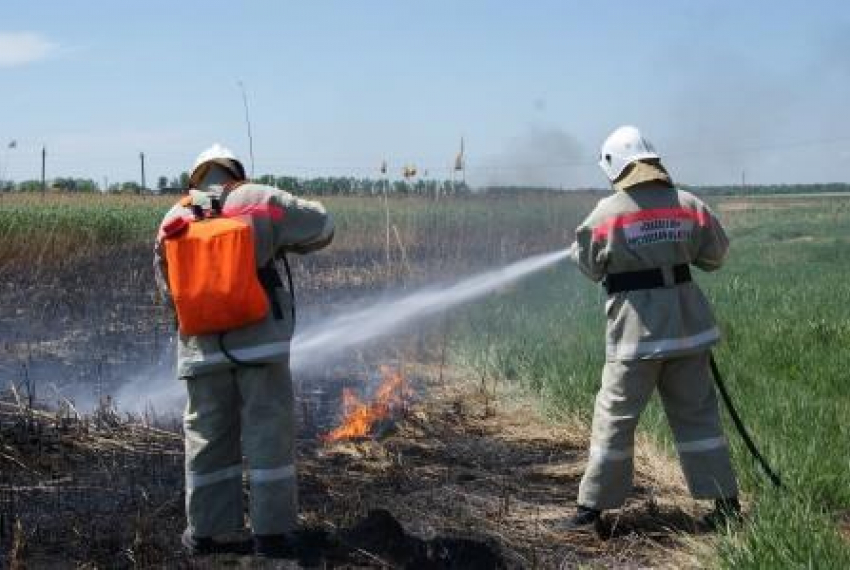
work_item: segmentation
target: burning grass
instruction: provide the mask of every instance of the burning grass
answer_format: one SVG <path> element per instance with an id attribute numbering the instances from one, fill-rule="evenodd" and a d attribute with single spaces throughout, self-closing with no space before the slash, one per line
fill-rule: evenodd
<path id="1" fill-rule="evenodd" d="M 846 199 L 826 207 L 728 210 L 735 245 L 728 270 L 699 278 L 714 301 L 727 342 L 717 352 L 743 414 L 761 444 L 795 492 L 781 497 L 768 491 L 734 435 L 729 435 L 753 513 L 745 527 L 710 540 L 692 534 L 692 503 L 685 499 L 660 409 L 652 406 L 641 422 L 650 434 L 637 458 L 640 471 L 635 496 L 617 518 L 607 518 L 604 541 L 594 535 L 555 535 L 548 525 L 573 505 L 601 361 L 602 309 L 595 291 L 571 270 L 553 271 L 495 297 L 480 310 L 454 312 L 448 361 L 477 376 L 471 383 L 443 382 L 426 373 L 409 373 L 408 386 L 430 377 L 426 391 L 400 407 L 376 403 L 368 392 L 356 392 L 348 411 L 390 412 L 391 421 L 373 420 L 367 436 L 328 445 L 315 436 L 328 430 L 328 421 L 314 421 L 299 441 L 305 522 L 327 531 L 338 543 L 328 560 L 374 568 L 394 561 L 391 544 L 369 544 L 367 529 L 396 534 L 411 554 L 464 536 L 513 566 L 711 565 L 756 568 L 790 565 L 847 568 L 847 415 L 846 351 L 848 327 Z M 92 198 L 90 203 L 58 196 L 49 216 L 40 201 L 25 211 L 5 198 L 0 207 L 0 371 L 3 379 L 45 396 L 54 381 L 60 393 L 72 384 L 99 396 L 115 390 L 135 368 L 169 356 L 171 323 L 155 307 L 150 272 L 150 227 L 172 200 Z M 177 554 L 177 536 L 183 525 L 180 435 L 165 435 L 103 409 L 98 421 L 14 405 L 4 407 L 0 462 L 0 538 L 5 549 L 38 568 L 83 565 L 110 567 L 190 565 Z M 327 199 L 341 227 L 335 245 L 318 255 L 294 260 L 302 316 L 377 288 L 470 271 L 566 244 L 572 228 L 594 199 L 566 196 L 562 198 L 446 201 L 391 200 L 390 268 L 386 264 L 382 205 L 376 200 Z M 573 419 L 557 429 L 534 414 L 534 407 L 492 395 L 511 384 L 541 395 L 540 401 Z M 80 220 L 73 208 L 108 209 L 109 213 Z M 336 419 L 340 392 L 322 395 Z M 681 558 L 681 543 L 697 547 L 699 558 Z M 368 514 L 382 507 L 392 518 Z M 302 398 L 316 386 L 303 385 Z"/>
<path id="2" fill-rule="evenodd" d="M 374 398 L 367 402 L 361 401 L 352 388 L 344 388 L 342 394 L 342 423 L 321 438 L 326 444 L 344 440 L 365 438 L 376 432 L 376 428 L 382 423 L 393 421 L 394 416 L 401 414 L 405 411 L 410 392 L 400 371 L 383 364 L 380 368 L 382 380 L 376 391 Z"/>
<path id="3" fill-rule="evenodd" d="M 474 383 L 443 375 L 442 382 L 433 370 L 418 371 L 416 386 L 429 396 L 414 404 L 387 437 L 342 441 L 328 445 L 302 447 L 302 493 L 307 521 L 345 527 L 375 509 L 387 509 L 417 537 L 452 536 L 469 538 L 492 546 L 510 568 L 557 568 L 583 564 L 664 566 L 663 556 L 679 546 L 676 533 L 699 533 L 679 478 L 667 478 L 671 470 L 669 464 L 657 474 L 638 474 L 638 490 L 619 517 L 606 519 L 601 536 L 591 532 L 564 533 L 553 530 L 554 523 L 571 515 L 586 453 L 587 428 L 569 420 L 558 426 L 540 416 L 531 402 L 516 393 L 495 396 Z M 640 459 L 659 455 L 645 440 L 639 448 Z M 320 496 L 328 498 L 319 509 L 311 508 Z M 656 458 L 654 467 L 665 462 Z"/>
<path id="4" fill-rule="evenodd" d="M 557 426 L 538 415 L 529 402 L 514 394 L 495 395 L 446 371 L 408 366 L 406 378 L 400 366 L 383 370 L 384 388 L 377 390 L 372 405 L 402 397 L 404 384 L 414 385 L 429 397 L 406 401 L 405 412 L 392 415 L 394 429 L 364 437 L 328 442 L 316 437 L 301 437 L 298 442 L 300 488 L 305 546 L 299 556 L 330 567 L 379 568 L 431 563 L 436 568 L 554 568 L 581 564 L 624 565 L 664 565 L 660 555 L 678 547 L 676 533 L 696 531 L 679 483 L 640 472 L 638 491 L 620 517 L 607 519 L 601 537 L 593 532 L 559 534 L 551 524 L 570 514 L 585 455 L 586 428 L 571 421 Z M 84 564 L 119 568 L 161 566 L 200 568 L 221 564 L 254 564 L 234 556 L 188 560 L 179 553 L 178 536 L 183 527 L 181 434 L 141 424 L 141 418 L 119 418 L 107 405 L 95 416 L 79 418 L 31 408 L 7 398 L 0 407 L 3 446 L 0 495 L 3 517 L 0 539 L 18 559 L 36 567 L 62 568 Z M 664 502 L 654 500 L 656 490 L 666 498 Z M 651 447 L 641 446 L 641 454 L 652 453 Z"/>

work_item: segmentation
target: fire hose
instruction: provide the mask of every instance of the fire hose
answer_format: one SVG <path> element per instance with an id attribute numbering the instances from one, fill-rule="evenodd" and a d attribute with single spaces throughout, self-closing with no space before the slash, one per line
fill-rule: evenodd
<path id="1" fill-rule="evenodd" d="M 291 268 L 285 252 L 281 251 L 277 257 L 282 260 L 286 273 L 288 288 L 291 303 L 291 313 L 293 325 L 293 329 L 295 327 L 296 319 L 296 299 Z"/>
<path id="2" fill-rule="evenodd" d="M 714 380 L 725 406 L 729 413 L 738 432 L 750 453 L 757 461 L 774 486 L 780 489 L 785 488 L 780 478 L 771 467 L 756 446 L 737 411 L 727 390 L 719 370 L 713 354 L 710 354 L 710 364 Z"/>

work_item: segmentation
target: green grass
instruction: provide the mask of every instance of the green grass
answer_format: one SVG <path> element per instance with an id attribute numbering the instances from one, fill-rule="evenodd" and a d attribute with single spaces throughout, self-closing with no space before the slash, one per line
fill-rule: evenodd
<path id="1" fill-rule="evenodd" d="M 715 353 L 740 411 L 766 456 L 784 478 L 791 492 L 780 495 L 771 490 L 728 424 L 727 428 L 743 488 L 756 509 L 743 529 L 721 535 L 717 549 L 706 564 L 728 568 L 850 568 L 850 544 L 839 536 L 835 521 L 850 510 L 850 281 L 850 199 L 812 199 L 791 208 L 731 212 L 725 217 L 734 242 L 728 265 L 722 272 L 696 276 L 713 303 L 726 340 Z M 463 312 L 455 331 L 453 357 L 459 363 L 495 379 L 517 383 L 541 395 L 541 402 L 589 421 L 604 358 L 602 294 L 566 262 Z M 465 263 L 465 269 L 499 260 L 500 251 L 510 256 L 567 245 L 575 226 L 596 200 L 584 194 L 559 197 L 443 200 L 437 202 L 412 198 L 395 198 L 390 201 L 391 218 L 413 261 L 440 257 Z M 129 244 L 150 244 L 158 221 L 176 197 L 7 196 L 0 198 L 0 269 L 8 260 L 45 261 L 81 255 L 125 255 L 120 249 Z M 383 201 L 379 198 L 323 198 L 337 220 L 337 238 L 332 248 L 379 252 L 385 237 Z M 642 429 L 648 430 L 672 454 L 669 431 L 658 404 L 652 404 L 642 419 Z M 140 263 L 150 264 L 147 248 Z"/>
<path id="2" fill-rule="evenodd" d="M 510 259 L 531 251 L 541 251 L 553 243 L 564 244 L 570 239 L 566 228 L 578 223 L 577 212 L 592 204 L 594 198 L 584 193 L 566 196 L 510 196 L 502 198 L 476 197 L 434 200 L 417 197 L 394 197 L 389 200 L 391 249 L 404 248 L 411 263 L 434 258 L 464 264 L 471 260 L 480 266 L 488 262 Z M 76 195 L 0 194 L 0 267 L 12 262 L 38 260 L 42 263 L 88 255 L 104 255 L 107 250 L 134 244 L 151 244 L 163 215 L 179 197 Z M 386 247 L 386 215 L 383 197 L 322 197 L 322 201 L 335 218 L 337 238 L 330 250 L 352 252 L 360 259 Z"/>
<path id="3" fill-rule="evenodd" d="M 727 529 L 720 537 L 716 551 L 705 556 L 708 563 L 724 568 L 778 569 L 782 568 L 845 569 L 850 567 L 850 545 L 836 533 L 834 516 L 808 497 L 791 498 L 763 490 L 758 498 L 757 509 L 741 530 Z"/>
<path id="4" fill-rule="evenodd" d="M 785 480 L 788 493 L 774 492 L 739 440 L 730 422 L 726 424 L 743 489 L 754 505 L 754 515 L 742 529 L 722 535 L 717 551 L 706 561 L 709 565 L 726 568 L 850 568 L 850 544 L 837 532 L 837 519 L 850 509 L 850 266 L 850 218 L 847 200 L 815 202 L 808 207 L 730 213 L 727 217 L 734 244 L 726 268 L 719 273 L 696 276 L 714 305 L 725 339 L 715 353 L 740 412 L 763 451 Z M 589 420 L 604 358 L 602 298 L 597 288 L 584 280 L 574 268 L 566 266 L 530 279 L 523 286 L 468 310 L 455 335 L 455 359 L 496 379 L 518 382 L 544 396 L 542 402 Z M 659 405 L 655 400 L 640 422 L 669 453 L 673 454 L 670 433 Z"/>

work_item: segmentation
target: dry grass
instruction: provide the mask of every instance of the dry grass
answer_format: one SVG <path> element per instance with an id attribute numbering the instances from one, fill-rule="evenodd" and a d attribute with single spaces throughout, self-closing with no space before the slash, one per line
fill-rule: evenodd
<path id="1" fill-rule="evenodd" d="M 537 403 L 500 387 L 498 392 L 443 369 L 410 366 L 408 376 L 421 384 L 421 397 L 394 432 L 381 439 L 323 448 L 313 435 L 299 440 L 302 504 L 305 523 L 336 530 L 358 523 L 372 509 L 384 507 L 421 537 L 462 536 L 494 545 L 513 567 L 604 566 L 672 566 L 683 534 L 692 531 L 692 509 L 674 463 L 647 440 L 639 439 L 637 493 L 617 518 L 606 519 L 606 540 L 592 533 L 557 534 L 550 524 L 570 514 L 583 467 L 588 428 L 571 419 L 554 423 L 536 412 Z M 182 448 L 179 434 L 161 432 L 113 413 L 108 406 L 86 420 L 7 403 L 0 411 L 7 423 L 0 460 L 0 514 L 16 514 L 0 538 L 32 567 L 208 567 L 213 561 L 188 562 L 178 554 L 177 540 L 182 527 Z M 0 356 L 19 385 L 33 379 L 39 362 L 62 359 L 56 383 L 65 370 L 81 371 L 85 381 L 107 394 L 124 378 L 125 368 L 161 352 L 171 326 L 152 304 L 148 219 L 172 202 L 132 198 L 107 204 L 127 213 L 144 208 L 147 218 L 136 218 L 145 242 L 127 241 L 99 247 L 100 233 L 60 234 L 36 244 L 54 263 L 0 268 L 4 306 L 19 308 L 0 320 L 8 335 L 0 349 Z M 398 232 L 390 255 L 394 272 L 386 276 L 382 212 L 357 211 L 363 201 L 327 200 L 346 230 L 329 250 L 294 262 L 301 304 L 307 308 L 345 302 L 356 293 L 436 275 L 454 275 L 565 244 L 565 204 L 542 218 L 536 213 L 514 219 L 516 203 L 451 204 L 440 210 L 412 200 L 390 203 Z M 380 567 L 381 553 L 352 555 L 351 567 Z M 9 259 L 29 258 L 29 241 L 10 242 Z M 74 242 L 82 245 L 72 263 L 65 255 Z M 230 566 L 253 567 L 254 560 L 228 560 Z M 445 353 L 416 361 L 445 361 Z"/>
<path id="2" fill-rule="evenodd" d="M 698 532 L 694 510 L 674 463 L 643 438 L 638 445 L 636 492 L 618 516 L 606 518 L 599 535 L 593 531 L 561 533 L 552 526 L 571 515 L 585 461 L 588 428 L 574 421 L 554 422 L 541 416 L 536 403 L 517 393 L 485 394 L 476 383 L 444 373 L 442 383 L 437 384 L 438 371 L 420 370 L 416 378 L 421 378 L 428 398 L 414 406 L 393 434 L 383 439 L 306 449 L 302 461 L 305 519 L 344 526 L 373 508 L 387 508 L 412 531 L 421 536 L 464 536 L 495 545 L 512 568 L 567 568 L 583 564 L 610 567 L 673 567 L 687 559 L 672 556 L 683 546 L 679 536 Z M 320 509 L 311 508 L 312 501 L 324 496 Z"/>
<path id="3" fill-rule="evenodd" d="M 0 405 L 0 542 L 11 545 L 8 563 L 18 562 L 32 568 L 62 568 L 84 563 L 126 566 L 133 561 L 143 564 L 162 558 L 162 549 L 181 526 L 180 491 L 182 479 L 182 438 L 180 434 L 143 424 L 142 418 L 122 418 L 106 403 L 92 415 L 80 416 L 66 408 L 54 412 L 35 408 L 11 394 L 5 394 Z"/>
<path id="4" fill-rule="evenodd" d="M 299 467 L 303 523 L 309 528 L 323 528 L 335 536 L 345 536 L 343 529 L 356 527 L 374 509 L 386 509 L 416 538 L 439 541 L 460 538 L 491 547 L 509 568 L 633 567 L 680 567 L 691 560 L 680 549 L 697 530 L 692 505 L 671 460 L 643 439 L 638 444 L 636 492 L 618 516 L 608 516 L 598 531 L 558 532 L 552 525 L 571 515 L 586 456 L 588 428 L 574 420 L 554 421 L 539 414 L 539 406 L 526 396 L 503 388 L 497 393 L 482 389 L 479 382 L 439 366 L 408 365 L 407 377 L 421 396 L 383 437 L 326 446 L 314 437 L 299 440 Z M 65 567 L 83 565 L 122 567 L 170 566 L 200 568 L 219 563 L 242 567 L 270 568 L 249 558 L 228 557 L 190 561 L 180 556 L 177 540 L 182 523 L 180 484 L 180 435 L 113 416 L 107 407 L 97 415 L 79 420 L 33 409 L 6 399 L 1 407 L 4 429 L 3 473 L 16 479 L 4 482 L 4 512 L 17 505 L 7 561 L 26 561 L 35 567 Z M 344 559 L 351 568 L 383 567 L 389 554 L 349 541 Z M 125 504 L 107 516 L 97 504 L 123 497 Z M 172 457 L 166 469 L 153 469 L 158 453 Z M 112 484 L 93 480 L 102 468 Z M 169 480 L 156 485 L 155 473 Z M 339 562 L 339 552 L 327 552 Z"/>
<path id="5" fill-rule="evenodd" d="M 762 210 L 778 210 L 823 208 L 826 203 L 837 201 L 843 203 L 850 201 L 850 194 L 815 194 L 809 195 L 801 194 L 793 195 L 744 196 L 736 197 L 720 197 L 716 199 L 720 213 Z"/>

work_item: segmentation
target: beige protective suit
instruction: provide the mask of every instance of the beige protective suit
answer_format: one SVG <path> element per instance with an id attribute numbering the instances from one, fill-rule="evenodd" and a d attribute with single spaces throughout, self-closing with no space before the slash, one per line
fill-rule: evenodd
<path id="1" fill-rule="evenodd" d="M 601 511 L 621 506 L 632 487 L 634 433 L 639 417 L 654 389 L 658 387 L 689 488 L 694 498 L 705 499 L 737 496 L 737 485 L 721 424 L 709 364 L 709 350 L 720 338 L 708 301 L 689 275 L 689 264 L 710 272 L 721 267 L 728 248 L 728 239 L 719 221 L 707 206 L 692 194 L 674 188 L 666 171 L 655 160 L 631 164 L 615 185 L 619 191 L 601 201 L 576 231 L 576 242 L 570 252 L 584 274 L 596 282 L 605 279 L 614 291 L 606 299 L 606 359 L 601 388 L 596 399 L 589 462 L 579 490 L 578 504 Z M 649 288 L 628 290 L 635 285 L 634 272 L 648 271 L 661 277 L 661 282 Z M 614 284 L 626 282 L 625 290 L 616 291 Z"/>
<path id="2" fill-rule="evenodd" d="M 243 529 L 245 520 L 242 499 L 243 455 L 248 465 L 251 528 L 255 535 L 276 535 L 291 532 L 296 527 L 297 499 L 294 445 L 295 428 L 293 388 L 289 368 L 289 345 L 293 332 L 290 297 L 283 288 L 276 288 L 271 303 L 280 310 L 269 312 L 264 321 L 228 332 L 225 338 L 226 348 L 237 360 L 253 364 L 249 366 L 236 365 L 220 350 L 218 335 L 179 336 L 177 376 L 186 382 L 188 398 L 184 419 L 186 458 L 186 510 L 189 531 L 196 537 L 209 537 Z M 211 188 L 211 194 L 220 195 L 226 216 L 237 217 L 253 227 L 257 269 L 266 266 L 279 250 L 306 253 L 325 246 L 332 240 L 334 228 L 332 218 L 319 203 L 299 199 L 273 187 L 247 183 L 233 189 Z M 166 299 L 170 302 L 162 228 L 156 241 L 154 265 L 157 283 Z M 177 216 L 192 218 L 190 205 L 180 202 L 165 215 L 161 228 Z"/>

